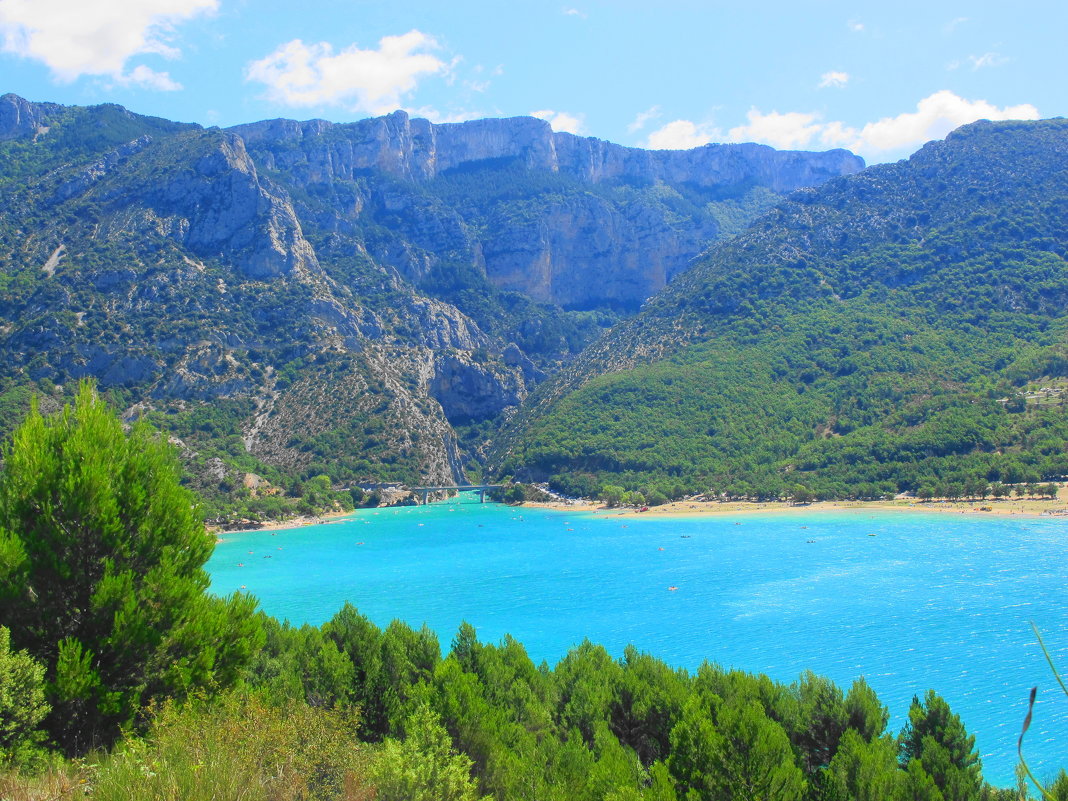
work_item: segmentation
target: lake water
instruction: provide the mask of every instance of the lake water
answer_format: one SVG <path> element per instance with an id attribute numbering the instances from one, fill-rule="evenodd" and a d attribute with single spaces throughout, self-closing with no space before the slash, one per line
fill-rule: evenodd
<path id="1" fill-rule="evenodd" d="M 1058 665 L 1068 668 L 1068 522 L 1054 519 L 889 512 L 781 513 L 689 518 L 598 515 L 481 505 L 466 498 L 462 502 L 360 512 L 342 522 L 279 531 L 225 534 L 208 565 L 214 591 L 224 595 L 245 586 L 269 614 L 296 623 L 323 623 L 347 600 L 381 627 L 397 617 L 417 627 L 426 621 L 447 648 L 461 620 L 474 624 L 482 641 L 495 642 L 508 632 L 524 644 L 533 660 L 555 662 L 586 637 L 620 657 L 627 643 L 691 671 L 705 659 L 792 682 L 804 668 L 829 676 L 845 689 L 863 674 L 892 713 L 892 730 L 899 731 L 912 697 L 931 687 L 943 695 L 976 737 L 988 782 L 1012 786 L 1016 744 L 1030 686 L 1039 685 L 1035 716 L 1024 751 L 1040 778 L 1068 765 L 1068 699 L 1059 693 L 1028 623 L 1036 622 Z"/>

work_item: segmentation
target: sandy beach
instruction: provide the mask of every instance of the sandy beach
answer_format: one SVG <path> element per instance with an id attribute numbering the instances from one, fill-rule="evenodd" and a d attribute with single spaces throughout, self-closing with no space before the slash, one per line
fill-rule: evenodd
<path id="1" fill-rule="evenodd" d="M 1068 487 L 1060 487 L 1057 499 L 1015 499 L 923 502 L 913 499 L 897 499 L 890 501 L 826 501 L 803 504 L 780 502 L 719 501 L 686 499 L 648 508 L 644 512 L 634 507 L 608 508 L 602 504 L 585 501 L 569 502 L 525 502 L 521 507 L 586 512 L 607 516 L 712 516 L 766 513 L 798 514 L 834 511 L 890 511 L 908 513 L 970 514 L 980 516 L 1068 516 Z M 337 512 L 316 516 L 307 516 L 267 522 L 247 529 L 223 529 L 208 526 L 207 531 L 222 542 L 228 533 L 245 533 L 251 531 L 268 531 L 338 523 L 354 512 Z"/>
<path id="2" fill-rule="evenodd" d="M 245 533 L 298 528 L 306 526 L 330 524 L 338 523 L 343 518 L 353 515 L 352 511 L 330 513 L 314 516 L 302 516 L 288 519 L 267 521 L 248 528 L 234 529 L 223 529 L 216 526 L 206 526 L 207 532 L 215 536 L 217 541 L 223 541 L 227 534 Z"/>
<path id="3" fill-rule="evenodd" d="M 1068 488 L 1061 487 L 1057 499 L 1017 499 L 921 502 L 915 499 L 898 499 L 890 501 L 827 501 L 799 504 L 778 502 L 681 500 L 650 508 L 644 512 L 632 507 L 608 508 L 598 503 L 524 503 L 525 507 L 591 512 L 607 515 L 695 516 L 731 515 L 758 513 L 805 513 L 835 511 L 883 511 L 958 514 L 972 514 L 981 516 L 1002 515 L 1046 516 L 1061 514 L 1068 516 Z"/>

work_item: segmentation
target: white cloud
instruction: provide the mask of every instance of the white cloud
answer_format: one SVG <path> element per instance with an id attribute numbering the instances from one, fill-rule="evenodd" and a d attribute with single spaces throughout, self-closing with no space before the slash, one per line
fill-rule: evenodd
<path id="1" fill-rule="evenodd" d="M 783 113 L 773 111 L 766 114 L 753 107 L 747 114 L 748 124 L 732 128 L 728 135 L 729 141 L 738 142 L 758 142 L 768 144 L 781 149 L 794 149 L 805 146 L 820 133 L 822 126 L 818 121 L 818 115 L 814 113 L 791 112 Z"/>
<path id="2" fill-rule="evenodd" d="M 948 23 L 945 28 L 946 33 L 949 34 L 953 33 L 958 26 L 969 21 L 969 17 L 956 17 Z"/>
<path id="3" fill-rule="evenodd" d="M 673 121 L 650 135 L 645 147 L 652 149 L 689 149 L 712 141 L 757 142 L 784 149 L 844 147 L 860 154 L 870 161 L 880 161 L 906 154 L 928 141 L 941 138 L 959 126 L 979 120 L 1037 119 L 1040 113 L 1032 104 L 999 107 L 984 100 L 969 100 L 944 89 L 920 100 L 914 111 L 883 118 L 857 128 L 838 121 L 825 121 L 816 113 L 771 111 L 766 113 L 754 108 L 747 113 L 747 124 L 730 129 L 725 138 L 714 128 L 685 120 Z"/>
<path id="4" fill-rule="evenodd" d="M 134 86 L 161 91 L 176 91 L 182 88 L 181 84 L 174 81 L 167 72 L 158 72 L 144 65 L 139 65 L 127 74 L 115 76 L 115 82 L 123 86 Z"/>
<path id="5" fill-rule="evenodd" d="M 968 59 L 972 66 L 973 71 L 986 67 L 995 67 L 1007 63 L 1008 59 L 1000 54 L 995 52 L 987 52 L 980 56 L 969 56 Z"/>
<path id="6" fill-rule="evenodd" d="M 442 112 L 432 107 L 425 106 L 405 109 L 411 118 L 424 118 L 436 124 L 456 123 L 485 118 L 487 114 L 483 112 L 475 111 Z"/>
<path id="7" fill-rule="evenodd" d="M 142 54 L 156 54 L 168 58 L 177 58 L 181 52 L 173 43 L 175 26 L 184 20 L 217 10 L 219 0 L 97 0 L 93 2 L 72 3 L 68 0 L 0 0 L 0 41 L 5 51 L 44 63 L 58 80 L 72 81 L 83 75 L 108 75 L 123 84 L 170 90 L 180 87 L 166 74 L 139 67 L 126 74 L 126 65 L 129 59 Z"/>
<path id="8" fill-rule="evenodd" d="M 551 110 L 539 110 L 530 112 L 530 116 L 545 120 L 549 123 L 554 131 L 576 134 L 581 134 L 584 130 L 584 119 L 582 114 L 573 114 Z"/>
<path id="9" fill-rule="evenodd" d="M 916 111 L 885 118 L 866 125 L 857 133 L 853 148 L 865 152 L 896 151 L 907 147 L 913 148 L 929 140 L 942 138 L 956 127 L 978 120 L 1038 119 L 1040 113 L 1032 104 L 1023 104 L 1000 108 L 984 100 L 973 101 L 962 98 L 947 90 L 942 90 L 922 99 L 917 105 Z"/>
<path id="10" fill-rule="evenodd" d="M 648 149 L 659 150 L 684 150 L 699 147 L 708 143 L 722 138 L 719 130 L 708 124 L 698 124 L 688 120 L 676 120 L 667 124 L 650 134 L 645 145 Z"/>
<path id="11" fill-rule="evenodd" d="M 865 29 L 865 25 L 861 22 L 855 20 L 851 20 L 847 23 L 850 30 L 854 32 L 863 32 Z"/>
<path id="12" fill-rule="evenodd" d="M 448 64 L 429 52 L 438 46 L 434 38 L 416 29 L 402 35 L 382 37 L 377 49 L 362 50 L 354 44 L 336 53 L 329 43 L 306 44 L 298 38 L 280 46 L 274 52 L 248 66 L 245 79 L 266 84 L 272 99 L 291 106 L 342 105 L 352 110 L 376 114 L 386 113 L 402 106 L 402 98 L 415 89 L 420 79 L 427 75 L 446 74 L 457 61 Z"/>
<path id="13" fill-rule="evenodd" d="M 638 113 L 633 121 L 627 127 L 628 132 L 633 133 L 644 128 L 651 120 L 655 120 L 661 116 L 661 111 L 660 106 L 654 105 L 645 111 Z"/>
<path id="14" fill-rule="evenodd" d="M 582 19 L 586 19 L 588 15 L 585 13 L 575 8 L 566 8 L 562 11 L 564 15 L 578 17 Z"/>
<path id="15" fill-rule="evenodd" d="M 851 78 L 848 73 L 840 71 L 831 71 L 823 74 L 817 88 L 844 88 Z"/>

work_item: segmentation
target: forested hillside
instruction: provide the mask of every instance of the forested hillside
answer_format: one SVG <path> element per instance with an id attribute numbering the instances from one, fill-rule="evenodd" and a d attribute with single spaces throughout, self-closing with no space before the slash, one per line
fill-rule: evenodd
<path id="1" fill-rule="evenodd" d="M 1068 387 L 1068 264 L 1068 120 L 974 124 L 902 161 L 795 193 L 734 240 L 717 246 L 629 321 L 623 322 L 538 393 L 498 448 L 495 464 L 501 473 L 549 480 L 562 490 L 588 494 L 604 484 L 753 497 L 803 496 L 876 498 L 905 491 L 939 495 L 984 493 L 1003 484 L 1056 479 L 1068 474 L 1066 391 Z"/>
<path id="2" fill-rule="evenodd" d="M 711 241 L 736 231 L 786 191 L 859 169 L 863 162 L 846 152 L 792 153 L 749 144 L 657 153 L 552 132 L 547 123 L 527 117 L 439 126 L 400 113 L 344 125 L 276 120 L 221 131 L 136 115 L 118 106 L 68 107 L 0 97 L 0 433 L 12 430 L 38 392 L 46 409 L 70 399 L 76 379 L 92 376 L 128 418 L 145 417 L 168 429 L 180 446 L 189 479 L 215 512 L 257 518 L 313 510 L 322 498 L 310 481 L 340 489 L 374 482 L 451 483 L 479 473 L 482 451 L 499 421 L 513 412 L 533 387 L 658 289 Z"/>

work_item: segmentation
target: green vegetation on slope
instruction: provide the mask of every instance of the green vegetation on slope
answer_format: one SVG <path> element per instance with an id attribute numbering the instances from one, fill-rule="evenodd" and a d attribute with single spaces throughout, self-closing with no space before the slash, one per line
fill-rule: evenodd
<path id="1" fill-rule="evenodd" d="M 761 799 L 768 801 L 979 801 L 1017 797 L 984 784 L 974 738 L 935 691 L 914 699 L 899 737 L 886 732 L 889 713 L 861 677 L 846 691 L 808 671 L 791 685 L 707 663 L 691 674 L 629 647 L 619 661 L 588 641 L 573 649 L 554 667 L 533 664 L 522 645 L 508 636 L 496 645 L 479 642 L 473 626 L 462 624 L 445 656 L 434 633 L 395 621 L 382 631 L 348 604 L 323 626 L 292 626 L 251 612 L 252 598 L 210 598 L 202 566 L 212 546 L 177 478 L 176 462 L 165 441 L 141 423 L 127 434 L 89 385 L 81 388 L 76 405 L 47 418 L 34 413 L 5 449 L 0 497 L 0 796 L 8 797 L 144 801 L 228 799 L 456 799 L 634 801 Z M 60 754 L 85 756 L 66 763 Z"/>
<path id="2" fill-rule="evenodd" d="M 550 479 L 563 490 L 613 482 L 635 489 L 680 484 L 688 491 L 762 497 L 785 497 L 801 487 L 820 497 L 878 497 L 927 487 L 1048 480 L 1068 475 L 1068 421 L 1059 388 L 1068 370 L 1066 331 L 1068 300 L 1068 183 L 1063 160 L 1068 148 L 1068 122 L 974 124 L 926 148 L 906 163 L 879 167 L 796 194 L 737 239 L 713 250 L 701 264 L 682 276 L 633 320 L 622 324 L 558 382 L 544 387 L 496 458 L 502 473 Z"/>

